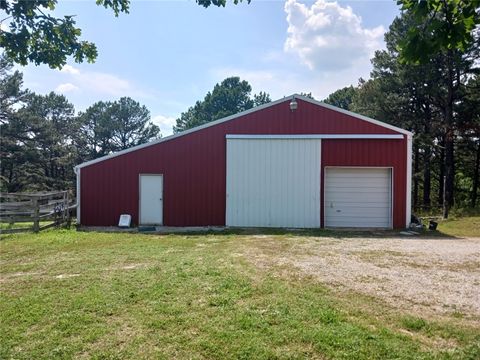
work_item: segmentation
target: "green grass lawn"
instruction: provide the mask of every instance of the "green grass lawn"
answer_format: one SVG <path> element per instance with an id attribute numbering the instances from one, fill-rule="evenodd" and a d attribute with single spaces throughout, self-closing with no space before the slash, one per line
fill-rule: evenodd
<path id="1" fill-rule="evenodd" d="M 480 216 L 471 216 L 467 217 L 455 218 L 440 222 L 438 228 L 439 232 L 451 236 L 480 237 Z"/>
<path id="2" fill-rule="evenodd" d="M 7 229 L 16 229 L 33 228 L 33 222 L 21 222 L 19 223 L 10 224 L 8 223 L 0 223 L 0 230 Z M 40 227 L 53 223 L 53 221 L 43 221 L 39 222 L 39 224 Z"/>
<path id="3" fill-rule="evenodd" d="M 228 358 L 257 359 L 480 359 L 480 329 L 458 318 L 425 319 L 413 314 L 393 309 L 381 301 L 354 293 L 339 292 L 311 278 L 290 273 L 281 268 L 273 270 L 255 267 L 241 254 L 242 241 L 251 235 L 221 234 L 191 235 L 165 235 L 83 233 L 72 230 L 54 230 L 36 234 L 21 234 L 4 236 L 1 242 L 0 359 L 54 359 L 87 358 L 101 359 L 154 358 L 223 359 Z M 280 246 L 296 239 L 276 233 Z"/>

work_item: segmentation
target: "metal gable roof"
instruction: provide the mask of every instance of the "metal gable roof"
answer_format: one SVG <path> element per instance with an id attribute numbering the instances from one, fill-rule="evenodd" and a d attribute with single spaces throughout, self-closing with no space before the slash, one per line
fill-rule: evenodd
<path id="1" fill-rule="evenodd" d="M 389 129 L 408 136 L 412 136 L 412 133 L 403 129 L 380 121 L 333 106 L 298 94 L 294 94 L 275 101 L 252 108 L 239 113 L 204 124 L 191 129 L 146 143 L 139 145 L 89 161 L 83 163 L 75 166 L 75 170 L 125 154 L 131 152 L 135 151 L 180 137 L 210 127 L 238 118 L 242 116 L 274 106 L 286 101 L 289 101 L 294 98 L 302 100 L 327 109 L 342 113 L 355 118 Z"/>

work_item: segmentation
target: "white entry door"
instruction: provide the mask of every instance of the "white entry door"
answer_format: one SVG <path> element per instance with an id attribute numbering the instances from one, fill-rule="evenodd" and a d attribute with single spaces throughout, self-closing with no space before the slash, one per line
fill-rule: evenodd
<path id="1" fill-rule="evenodd" d="M 161 225 L 163 224 L 163 175 L 143 174 L 140 177 L 140 212 L 139 216 L 140 220 L 140 224 Z"/>
<path id="2" fill-rule="evenodd" d="M 357 227 L 388 228 L 392 228 L 392 191 L 391 168 L 329 168 L 327 167 L 325 171 L 325 227 Z"/>

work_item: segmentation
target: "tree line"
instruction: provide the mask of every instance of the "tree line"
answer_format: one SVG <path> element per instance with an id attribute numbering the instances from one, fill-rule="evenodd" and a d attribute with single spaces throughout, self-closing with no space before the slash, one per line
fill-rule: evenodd
<path id="1" fill-rule="evenodd" d="M 0 190 L 11 192 L 73 189 L 75 178 L 73 167 L 80 163 L 143 143 L 147 142 L 160 136 L 160 129 L 150 121 L 150 111 L 145 107 L 127 96 L 112 102 L 99 101 L 76 115 L 74 107 L 65 96 L 52 92 L 46 95 L 39 95 L 23 88 L 22 72 L 12 70 L 12 62 L 4 56 L 0 58 L 0 140 Z"/>
<path id="2" fill-rule="evenodd" d="M 444 216 L 448 217 L 448 210 L 455 204 L 460 207 L 477 207 L 479 190 L 480 142 L 480 84 L 478 63 L 480 52 L 479 30 L 472 32 L 472 42 L 462 48 L 450 48 L 430 55 L 427 61 L 411 63 L 402 61 L 401 44 L 415 25 L 414 14 L 406 13 L 395 19 L 385 35 L 386 50 L 377 51 L 372 59 L 373 69 L 369 80 L 360 79 L 358 86 L 352 86 L 340 89 L 327 97 L 326 102 L 409 130 L 414 133 L 413 144 L 413 178 L 412 203 L 415 210 L 428 210 L 442 206 Z"/>
<path id="3" fill-rule="evenodd" d="M 480 11 L 478 1 L 456 0 L 398 0 L 402 14 L 395 19 L 385 36 L 386 50 L 377 51 L 372 60 L 373 70 L 369 79 L 360 79 L 359 85 L 340 89 L 327 97 L 325 102 L 411 130 L 414 134 L 413 151 L 413 206 L 417 209 L 442 206 L 446 218 L 452 205 L 478 207 L 480 151 L 479 40 Z M 22 73 L 12 70 L 12 62 L 46 64 L 53 68 L 61 68 L 70 55 L 77 62 L 96 60 L 97 52 L 95 44 L 80 40 L 81 30 L 77 28 L 73 17 L 56 18 L 43 10 L 55 8 L 56 0 L 2 1 L 0 7 L 10 18 L 9 30 L 0 30 L 0 46 L 5 53 L 0 58 L 0 127 L 1 141 L 0 189 L 8 191 L 63 189 L 74 186 L 73 165 L 161 137 L 158 127 L 151 123 L 149 110 L 132 99 L 125 97 L 113 102 L 98 102 L 77 115 L 73 106 L 62 94 L 39 95 L 22 88 Z M 250 108 L 270 101 L 270 96 L 263 92 L 251 96 L 251 85 L 233 76 L 218 84 L 178 118 L 173 130 L 179 132 Z M 129 11 L 130 0 L 101 0 L 96 3 L 112 10 L 116 16 Z M 196 0 L 200 6 L 225 6 L 227 0 Z"/>
<path id="4" fill-rule="evenodd" d="M 128 97 L 123 97 L 116 101 L 99 101 L 77 114 L 73 106 L 65 96 L 51 92 L 46 95 L 40 95 L 23 88 L 23 79 L 21 71 L 13 71 L 12 62 L 4 55 L 0 60 L 0 135 L 0 190 L 10 192 L 56 190 L 73 189 L 75 185 L 75 175 L 73 169 L 78 164 L 160 138 L 160 128 L 151 122 L 150 112 L 145 106 Z M 271 101 L 269 94 L 262 92 L 252 95 L 252 89 L 249 83 L 237 77 L 230 77 L 215 85 L 212 91 L 207 93 L 203 101 L 198 101 L 178 118 L 173 130 L 179 132 Z"/>

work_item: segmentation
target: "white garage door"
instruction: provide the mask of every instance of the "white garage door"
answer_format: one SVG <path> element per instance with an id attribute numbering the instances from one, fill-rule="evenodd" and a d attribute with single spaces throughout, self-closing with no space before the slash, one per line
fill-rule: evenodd
<path id="1" fill-rule="evenodd" d="M 321 148 L 319 139 L 247 139 L 229 138 L 227 142 L 227 181 L 226 226 L 265 227 L 292 227 L 309 228 L 320 227 L 320 154 Z"/>
<path id="2" fill-rule="evenodd" d="M 391 169 L 381 168 L 326 168 L 325 177 L 325 227 L 363 227 L 386 228 L 392 227 L 392 194 Z"/>

